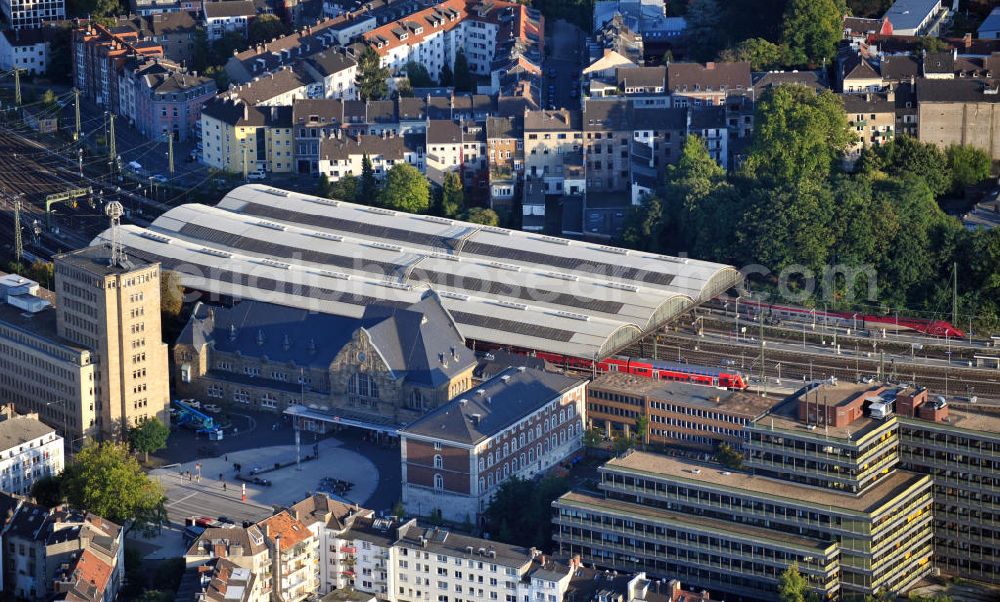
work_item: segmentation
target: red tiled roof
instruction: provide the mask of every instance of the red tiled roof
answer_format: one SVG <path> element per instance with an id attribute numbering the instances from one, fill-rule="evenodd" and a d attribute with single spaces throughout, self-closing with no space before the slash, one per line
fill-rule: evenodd
<path id="1" fill-rule="evenodd" d="M 388 23 L 364 34 L 364 40 L 373 46 L 381 57 L 387 54 L 391 49 L 420 42 L 430 35 L 437 32 L 449 31 L 459 25 L 466 16 L 466 4 L 464 0 L 446 0 L 434 6 L 414 13 L 401 20 Z M 440 13 L 449 11 L 454 11 L 458 13 L 456 18 L 450 20 Z M 420 34 L 411 29 L 409 25 L 416 25 L 423 29 Z M 405 32 L 406 38 L 402 39 L 396 34 L 400 31 Z"/>
<path id="2" fill-rule="evenodd" d="M 261 522 L 259 525 L 262 529 L 266 529 L 267 537 L 272 540 L 280 536 L 281 540 L 281 545 L 283 549 L 301 543 L 310 537 L 312 533 L 305 524 L 291 516 L 286 510 Z"/>

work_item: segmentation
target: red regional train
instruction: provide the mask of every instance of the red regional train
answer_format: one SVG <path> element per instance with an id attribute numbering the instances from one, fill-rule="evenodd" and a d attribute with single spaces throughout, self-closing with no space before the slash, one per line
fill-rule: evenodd
<path id="1" fill-rule="evenodd" d="M 745 378 L 738 372 L 731 370 L 664 361 L 620 356 L 613 356 L 596 363 L 596 373 L 621 372 L 642 377 L 738 390 L 745 390 L 748 385 Z M 532 354 L 557 366 L 584 371 L 595 371 L 593 360 L 577 358 L 546 352 L 536 352 Z"/>
<path id="2" fill-rule="evenodd" d="M 741 314 L 758 314 L 763 310 L 766 319 L 787 320 L 801 322 L 824 322 L 843 327 L 875 329 L 896 332 L 913 331 L 937 337 L 964 338 L 967 334 L 947 321 L 913 318 L 842 312 L 827 312 L 796 307 L 768 304 L 742 299 L 739 304 Z M 723 297 L 717 302 L 729 304 L 735 300 Z"/>

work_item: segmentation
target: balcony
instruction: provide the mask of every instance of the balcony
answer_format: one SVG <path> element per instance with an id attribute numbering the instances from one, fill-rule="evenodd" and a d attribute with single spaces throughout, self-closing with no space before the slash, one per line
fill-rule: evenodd
<path id="1" fill-rule="evenodd" d="M 350 554 L 356 554 L 356 547 L 352 546 L 343 546 L 339 549 L 341 553 Z"/>

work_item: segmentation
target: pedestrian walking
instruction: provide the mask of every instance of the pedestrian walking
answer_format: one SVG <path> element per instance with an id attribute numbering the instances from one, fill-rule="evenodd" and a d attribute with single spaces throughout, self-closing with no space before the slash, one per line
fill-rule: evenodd
<path id="1" fill-rule="evenodd" d="M 223 482 L 223 490 L 225 491 L 227 490 L 227 486 L 226 482 Z"/>

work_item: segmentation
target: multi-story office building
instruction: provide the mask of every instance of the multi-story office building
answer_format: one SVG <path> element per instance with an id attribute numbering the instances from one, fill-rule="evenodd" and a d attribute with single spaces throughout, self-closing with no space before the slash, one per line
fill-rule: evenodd
<path id="1" fill-rule="evenodd" d="M 0 280 L 0 288 L 16 291 L 0 300 L 0 398 L 15 405 L 18 411 L 36 413 L 40 419 L 57 429 L 66 441 L 77 446 L 85 436 L 96 437 L 98 412 L 97 376 L 99 363 L 94 351 L 61 338 L 57 330 L 57 310 L 39 296 L 39 284 L 16 276 L 8 276 Z"/>
<path id="2" fill-rule="evenodd" d="M 65 0 L 0 0 L 0 10 L 2 10 L 8 26 L 14 29 L 24 29 L 40 27 L 46 22 L 65 19 Z"/>
<path id="3" fill-rule="evenodd" d="M 500 485 L 511 477 L 528 478 L 549 468 L 580 448 L 583 428 L 585 381 L 567 376 L 523 368 L 510 368 L 471 391 L 460 395 L 400 431 L 403 492 L 403 503 L 416 515 L 425 515 L 438 508 L 445 518 L 456 521 L 477 520 Z"/>
<path id="4" fill-rule="evenodd" d="M 64 439 L 55 433 L 55 429 L 42 423 L 36 414 L 17 415 L 13 403 L 0 408 L 0 490 L 20 495 L 28 495 L 34 482 L 41 478 L 60 474 L 64 466 Z"/>
<path id="5" fill-rule="evenodd" d="M 930 571 L 933 554 L 932 513 L 932 484 L 929 476 L 900 471 L 886 475 L 860 495 L 850 495 L 710 465 L 634 451 L 600 467 L 602 495 L 573 493 L 556 500 L 556 538 L 562 553 L 581 554 L 584 561 L 609 568 L 684 578 L 706 588 L 754 598 L 770 599 L 780 572 L 795 561 L 817 594 L 859 599 L 876 591 L 903 591 Z"/>
<path id="6" fill-rule="evenodd" d="M 855 494 L 861 493 L 888 476 L 899 462 L 898 425 L 894 416 L 878 419 L 865 416 L 837 424 L 835 413 L 838 407 L 855 406 L 859 408 L 881 399 L 880 393 L 894 394 L 871 386 L 848 383 L 825 383 L 808 390 L 796 398 L 787 401 L 744 429 L 747 435 L 745 467 L 757 474 Z"/>
<path id="7" fill-rule="evenodd" d="M 704 450 L 712 450 L 724 442 L 740 450 L 749 436 L 747 429 L 774 405 L 775 401 L 751 393 L 735 391 L 725 391 L 686 383 L 662 381 L 620 373 L 608 373 L 595 378 L 587 387 L 587 427 L 599 429 L 607 436 L 631 436 L 634 432 L 636 421 L 641 415 L 649 419 L 648 444 L 675 445 Z"/>
<path id="8" fill-rule="evenodd" d="M 169 425 L 168 409 L 169 405 L 167 347 L 162 341 L 160 317 L 160 264 L 124 259 L 113 263 L 109 248 L 94 246 L 55 256 L 55 281 L 58 298 L 57 329 L 61 338 L 91 350 L 98 362 L 95 377 L 97 429 L 104 437 L 119 437 L 124 428 L 145 417 L 156 418 Z"/>

